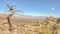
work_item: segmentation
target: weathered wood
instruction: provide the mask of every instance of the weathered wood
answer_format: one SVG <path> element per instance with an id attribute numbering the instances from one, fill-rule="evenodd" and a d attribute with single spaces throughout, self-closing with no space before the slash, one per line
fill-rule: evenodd
<path id="1" fill-rule="evenodd" d="M 8 23 L 10 28 L 9 29 L 11 32 L 13 28 L 11 23 L 10 20 L 10 18 L 14 15 L 9 14 L 9 16 L 7 18 Z"/>

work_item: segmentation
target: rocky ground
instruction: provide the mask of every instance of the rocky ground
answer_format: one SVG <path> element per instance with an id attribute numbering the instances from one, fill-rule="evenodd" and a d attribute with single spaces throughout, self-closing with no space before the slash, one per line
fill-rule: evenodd
<path id="1" fill-rule="evenodd" d="M 41 25 L 40 23 L 40 25 L 28 24 L 13 24 L 12 22 L 12 26 L 13 28 L 11 32 L 9 29 L 9 24 L 6 22 L 1 22 L 0 25 L 0 34 L 52 34 L 52 30 L 50 29 L 50 25 Z M 59 29 L 59 31 L 60 31 L 60 30 Z M 58 33 L 59 33 L 59 32 L 58 31 Z"/>
<path id="2" fill-rule="evenodd" d="M 6 21 L 5 23 L 1 22 L 0 25 L 0 34 L 36 34 L 38 33 L 34 32 L 35 28 L 38 28 L 41 26 L 37 27 L 33 26 L 33 27 L 27 24 L 26 25 L 22 24 L 21 25 L 19 24 L 12 24 L 13 30 L 11 31 L 9 31 L 9 25 Z M 39 30 L 40 30 L 41 29 L 39 29 Z"/>
<path id="3" fill-rule="evenodd" d="M 11 31 L 9 31 L 9 24 L 6 22 L 1 22 L 0 25 L 0 34 L 38 34 L 42 32 L 41 29 L 42 26 L 33 25 L 27 24 L 14 24 L 12 23 L 13 30 Z"/>

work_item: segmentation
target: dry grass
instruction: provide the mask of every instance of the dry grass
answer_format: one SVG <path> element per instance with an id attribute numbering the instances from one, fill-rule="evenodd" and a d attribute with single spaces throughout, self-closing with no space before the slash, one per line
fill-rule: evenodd
<path id="1" fill-rule="evenodd" d="M 14 29 L 10 32 L 9 30 L 9 26 L 7 22 L 3 23 L 4 22 L 0 23 L 0 34 L 52 34 L 51 26 L 49 24 L 47 25 L 41 25 L 29 24 L 19 24 L 21 23 L 17 24 L 13 24 L 12 22 L 12 25 Z M 58 29 L 58 33 L 60 34 L 60 29 Z"/>

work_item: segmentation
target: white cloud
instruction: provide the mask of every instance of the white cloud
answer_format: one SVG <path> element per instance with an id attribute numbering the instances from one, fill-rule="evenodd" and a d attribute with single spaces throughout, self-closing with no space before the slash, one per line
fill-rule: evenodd
<path id="1" fill-rule="evenodd" d="M 55 8 L 51 8 L 51 10 L 55 10 Z"/>

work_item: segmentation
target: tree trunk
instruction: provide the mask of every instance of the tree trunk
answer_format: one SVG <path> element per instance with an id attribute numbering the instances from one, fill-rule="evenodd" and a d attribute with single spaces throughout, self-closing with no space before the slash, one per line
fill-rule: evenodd
<path id="1" fill-rule="evenodd" d="M 12 31 L 12 25 L 10 21 L 10 16 L 8 16 L 7 19 L 9 26 L 10 27 L 9 30 Z"/>

